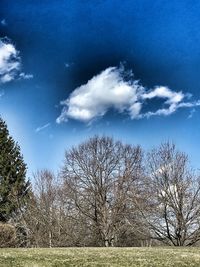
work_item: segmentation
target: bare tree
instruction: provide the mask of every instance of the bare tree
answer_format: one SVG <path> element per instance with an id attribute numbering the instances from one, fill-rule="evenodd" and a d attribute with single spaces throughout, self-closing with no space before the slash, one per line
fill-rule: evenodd
<path id="1" fill-rule="evenodd" d="M 33 183 L 33 191 L 29 199 L 27 208 L 25 212 L 23 212 L 19 222 L 26 230 L 28 242 L 25 243 L 30 246 L 43 247 L 83 246 L 89 244 L 88 240 L 86 240 L 87 232 L 87 226 L 83 222 L 79 222 L 81 217 L 77 210 L 68 198 L 66 193 L 66 189 L 59 179 L 51 172 L 47 170 L 42 170 L 34 174 Z"/>
<path id="2" fill-rule="evenodd" d="M 33 193 L 30 198 L 29 206 L 24 218 L 30 230 L 30 235 L 33 243 L 37 246 L 46 246 L 51 247 L 54 245 L 54 241 L 56 241 L 56 236 L 57 235 L 53 236 L 57 220 L 57 194 L 58 186 L 56 178 L 53 173 L 47 170 L 38 171 L 38 172 L 34 174 L 34 180 Z"/>
<path id="3" fill-rule="evenodd" d="M 144 166 L 143 153 L 139 146 L 126 145 L 121 142 L 116 142 L 112 138 L 95 136 L 87 141 L 66 151 L 64 164 L 59 177 L 47 170 L 40 171 L 34 175 L 33 190 L 30 194 L 29 200 L 25 208 L 18 213 L 11 223 L 20 231 L 16 230 L 16 241 L 18 246 L 25 246 L 29 244 L 39 247 L 72 246 L 141 246 L 158 245 L 160 241 L 168 245 L 181 246 L 190 246 L 196 244 L 200 239 L 200 184 L 198 175 L 190 168 L 187 155 L 177 150 L 175 145 L 168 143 L 162 144 L 159 148 L 151 150 L 147 155 L 147 160 Z"/>
<path id="4" fill-rule="evenodd" d="M 142 201 L 138 201 L 138 205 L 145 219 L 148 223 L 156 238 L 164 243 L 176 246 L 189 246 L 194 244 L 200 240 L 200 226 L 199 222 L 200 210 L 200 185 L 198 177 L 195 174 L 188 166 L 188 159 L 187 154 L 177 151 L 174 144 L 166 143 L 151 151 L 148 156 L 148 180 L 145 194 L 142 194 L 147 197 Z"/>
<path id="5" fill-rule="evenodd" d="M 125 222 L 128 209 L 127 194 L 133 189 L 134 185 L 140 176 L 142 156 L 141 148 L 137 146 L 124 145 L 120 142 L 114 142 L 112 138 L 95 136 L 86 142 L 65 152 L 65 163 L 62 171 L 62 175 L 68 195 L 81 215 L 82 218 L 86 221 L 88 226 L 96 237 L 104 246 L 112 246 L 116 244 L 120 231 L 123 227 Z"/>

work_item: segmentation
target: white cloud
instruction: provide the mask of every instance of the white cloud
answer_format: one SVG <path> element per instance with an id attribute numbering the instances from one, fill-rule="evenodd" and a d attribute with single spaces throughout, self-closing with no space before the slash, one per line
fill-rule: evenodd
<path id="1" fill-rule="evenodd" d="M 19 55 L 19 52 L 11 42 L 6 38 L 2 39 L 0 39 L 0 83 L 4 83 L 9 82 L 15 79 L 23 79 L 32 78 L 32 75 L 23 73 L 24 72 L 20 72 L 21 68 L 21 59 Z"/>
<path id="2" fill-rule="evenodd" d="M 79 87 L 74 90 L 67 100 L 61 102 L 64 107 L 61 114 L 57 120 L 58 123 L 65 121 L 69 118 L 71 118 L 83 121 L 89 121 L 97 117 L 103 116 L 108 110 L 108 109 L 113 108 L 120 112 L 127 111 L 134 116 L 138 114 L 140 110 L 138 101 L 138 97 L 144 89 L 143 87 L 139 85 L 137 81 L 129 82 L 131 81 L 124 81 L 122 73 L 123 69 L 122 68 L 110 67 L 103 71 L 99 75 L 95 76 L 90 80 L 86 84 Z"/>
<path id="3" fill-rule="evenodd" d="M 3 83 L 8 82 L 14 79 L 17 73 L 19 72 L 20 68 L 20 61 L 19 52 L 15 49 L 14 45 L 4 40 L 0 40 L 0 81 Z"/>
<path id="4" fill-rule="evenodd" d="M 200 105 L 200 101 L 190 102 L 191 94 L 185 94 L 182 92 L 175 92 L 165 86 L 157 86 L 153 89 L 148 90 L 139 83 L 138 80 L 135 80 L 131 71 L 125 71 L 123 66 L 118 67 L 109 67 L 91 79 L 85 84 L 75 89 L 66 100 L 62 101 L 60 104 L 64 106 L 60 116 L 57 119 L 57 124 L 66 121 L 70 118 L 82 121 L 89 122 L 98 117 L 105 115 L 108 110 L 112 108 L 119 112 L 127 112 L 132 119 L 141 119 L 141 118 L 161 115 L 166 116 L 174 113 L 177 109 L 185 107 L 194 107 Z M 144 113 L 142 111 L 143 104 L 148 100 L 154 99 L 155 98 L 160 98 L 164 100 L 162 107 L 153 112 L 150 110 Z M 188 101 L 184 102 L 185 98 Z"/>
<path id="5" fill-rule="evenodd" d="M 49 127 L 50 125 L 50 123 L 48 123 L 40 127 L 37 127 L 35 130 L 36 134 L 37 133 Z"/>

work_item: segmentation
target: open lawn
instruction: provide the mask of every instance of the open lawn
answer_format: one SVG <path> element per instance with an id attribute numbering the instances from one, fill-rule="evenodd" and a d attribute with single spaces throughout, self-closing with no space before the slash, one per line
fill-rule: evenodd
<path id="1" fill-rule="evenodd" d="M 102 266 L 110 266 L 121 267 L 125 266 L 144 267 L 181 267 L 193 267 L 200 267 L 200 248 L 55 248 L 50 249 L 0 249 L 0 266 L 7 267 L 47 267 L 52 266 L 56 267 L 69 266 L 95 266 L 93 267 Z"/>

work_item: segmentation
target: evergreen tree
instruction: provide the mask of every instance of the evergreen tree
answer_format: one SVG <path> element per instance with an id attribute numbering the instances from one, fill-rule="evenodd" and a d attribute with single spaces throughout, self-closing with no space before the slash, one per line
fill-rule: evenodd
<path id="1" fill-rule="evenodd" d="M 29 191 L 29 183 L 26 179 L 26 165 L 23 160 L 23 158 L 21 154 L 19 145 L 17 144 L 9 134 L 6 123 L 0 118 L 0 221 L 5 222 L 9 220 L 15 212 L 17 212 L 27 196 Z"/>

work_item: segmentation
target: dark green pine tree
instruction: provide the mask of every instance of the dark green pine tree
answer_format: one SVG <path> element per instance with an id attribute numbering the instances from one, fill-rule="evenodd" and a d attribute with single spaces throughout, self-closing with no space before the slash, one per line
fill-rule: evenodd
<path id="1" fill-rule="evenodd" d="M 0 222 L 7 222 L 11 218 L 13 214 L 17 213 L 17 211 L 23 207 L 19 207 L 24 204 L 24 201 L 28 195 L 29 189 L 29 183 L 26 179 L 26 164 L 24 163 L 22 155 L 21 155 L 19 146 L 13 139 L 9 134 L 6 123 L 0 118 Z"/>

